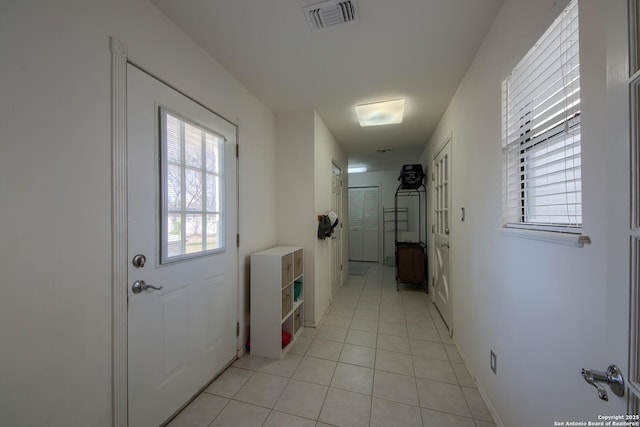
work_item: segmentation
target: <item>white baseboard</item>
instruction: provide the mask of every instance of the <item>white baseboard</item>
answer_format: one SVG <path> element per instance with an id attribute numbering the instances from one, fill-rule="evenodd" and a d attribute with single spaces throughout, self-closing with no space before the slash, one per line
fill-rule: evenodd
<path id="1" fill-rule="evenodd" d="M 472 377 L 477 388 L 497 427 L 505 427 L 499 416 L 495 408 L 491 402 L 488 395 L 486 391 L 478 379 L 470 365 L 466 356 L 460 349 L 455 339 L 453 339 L 456 346 L 463 362 Z"/>

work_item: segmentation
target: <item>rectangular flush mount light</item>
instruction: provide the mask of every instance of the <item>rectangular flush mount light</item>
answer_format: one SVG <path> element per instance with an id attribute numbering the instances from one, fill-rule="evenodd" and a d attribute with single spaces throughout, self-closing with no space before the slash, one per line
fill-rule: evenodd
<path id="1" fill-rule="evenodd" d="M 367 167 L 365 166 L 349 166 L 348 169 L 348 173 L 360 173 L 367 172 Z"/>
<path id="2" fill-rule="evenodd" d="M 403 121 L 404 105 L 404 99 L 397 99 L 388 101 L 366 104 L 362 104 L 355 107 L 359 122 L 362 127 L 384 125 L 401 123 Z"/>

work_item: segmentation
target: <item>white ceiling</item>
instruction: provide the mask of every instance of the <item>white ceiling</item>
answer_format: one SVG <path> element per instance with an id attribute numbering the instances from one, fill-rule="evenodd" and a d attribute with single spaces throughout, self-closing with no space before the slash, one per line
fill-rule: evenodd
<path id="1" fill-rule="evenodd" d="M 365 163 L 372 170 L 399 170 L 402 164 L 417 162 L 420 155 L 472 60 L 501 5 L 504 0 L 356 0 L 360 21 L 331 27 L 319 32 L 312 32 L 303 15 L 303 7 L 313 4 L 319 0 L 151 0 L 155 5 L 219 62 L 275 113 L 315 109 L 349 157 L 350 164 Z M 361 128 L 354 111 L 355 104 L 405 97 L 405 117 L 403 123 L 389 126 Z M 391 152 L 382 155 L 374 150 L 382 148 L 392 148 Z"/>

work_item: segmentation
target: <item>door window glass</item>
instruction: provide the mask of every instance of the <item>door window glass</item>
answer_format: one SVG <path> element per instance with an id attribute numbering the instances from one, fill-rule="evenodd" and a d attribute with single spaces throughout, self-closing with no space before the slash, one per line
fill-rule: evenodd
<path id="1" fill-rule="evenodd" d="M 224 215 L 223 201 L 223 160 L 225 138 L 216 132 L 182 117 L 161 107 L 160 112 L 161 162 L 160 179 L 162 216 L 161 221 L 161 262 L 165 263 L 224 250 L 225 244 L 222 223 Z"/>

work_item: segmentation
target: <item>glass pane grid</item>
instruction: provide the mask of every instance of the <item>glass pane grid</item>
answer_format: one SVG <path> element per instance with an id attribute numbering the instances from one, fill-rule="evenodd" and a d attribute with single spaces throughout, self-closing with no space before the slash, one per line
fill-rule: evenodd
<path id="1" fill-rule="evenodd" d="M 435 162 L 435 181 L 434 185 L 435 211 L 435 229 L 438 234 L 445 234 L 445 231 L 448 226 L 448 184 L 447 179 L 448 169 L 448 158 L 446 154 L 440 159 Z"/>
<path id="2" fill-rule="evenodd" d="M 162 183 L 162 208 L 164 212 L 162 223 L 162 261 L 166 262 L 224 248 L 224 241 L 221 225 L 224 214 L 222 207 L 222 167 L 224 138 L 207 129 L 162 109 Z"/>
<path id="3" fill-rule="evenodd" d="M 632 131 L 631 134 L 631 157 L 632 165 L 638 165 L 640 161 L 640 125 L 637 119 L 631 120 Z M 640 74 L 631 82 L 631 117 L 637 118 L 640 113 Z M 637 168 L 632 168 L 632 200 L 640 201 L 640 174 Z M 631 227 L 635 230 L 640 230 L 640 204 L 637 203 L 631 207 Z"/>

